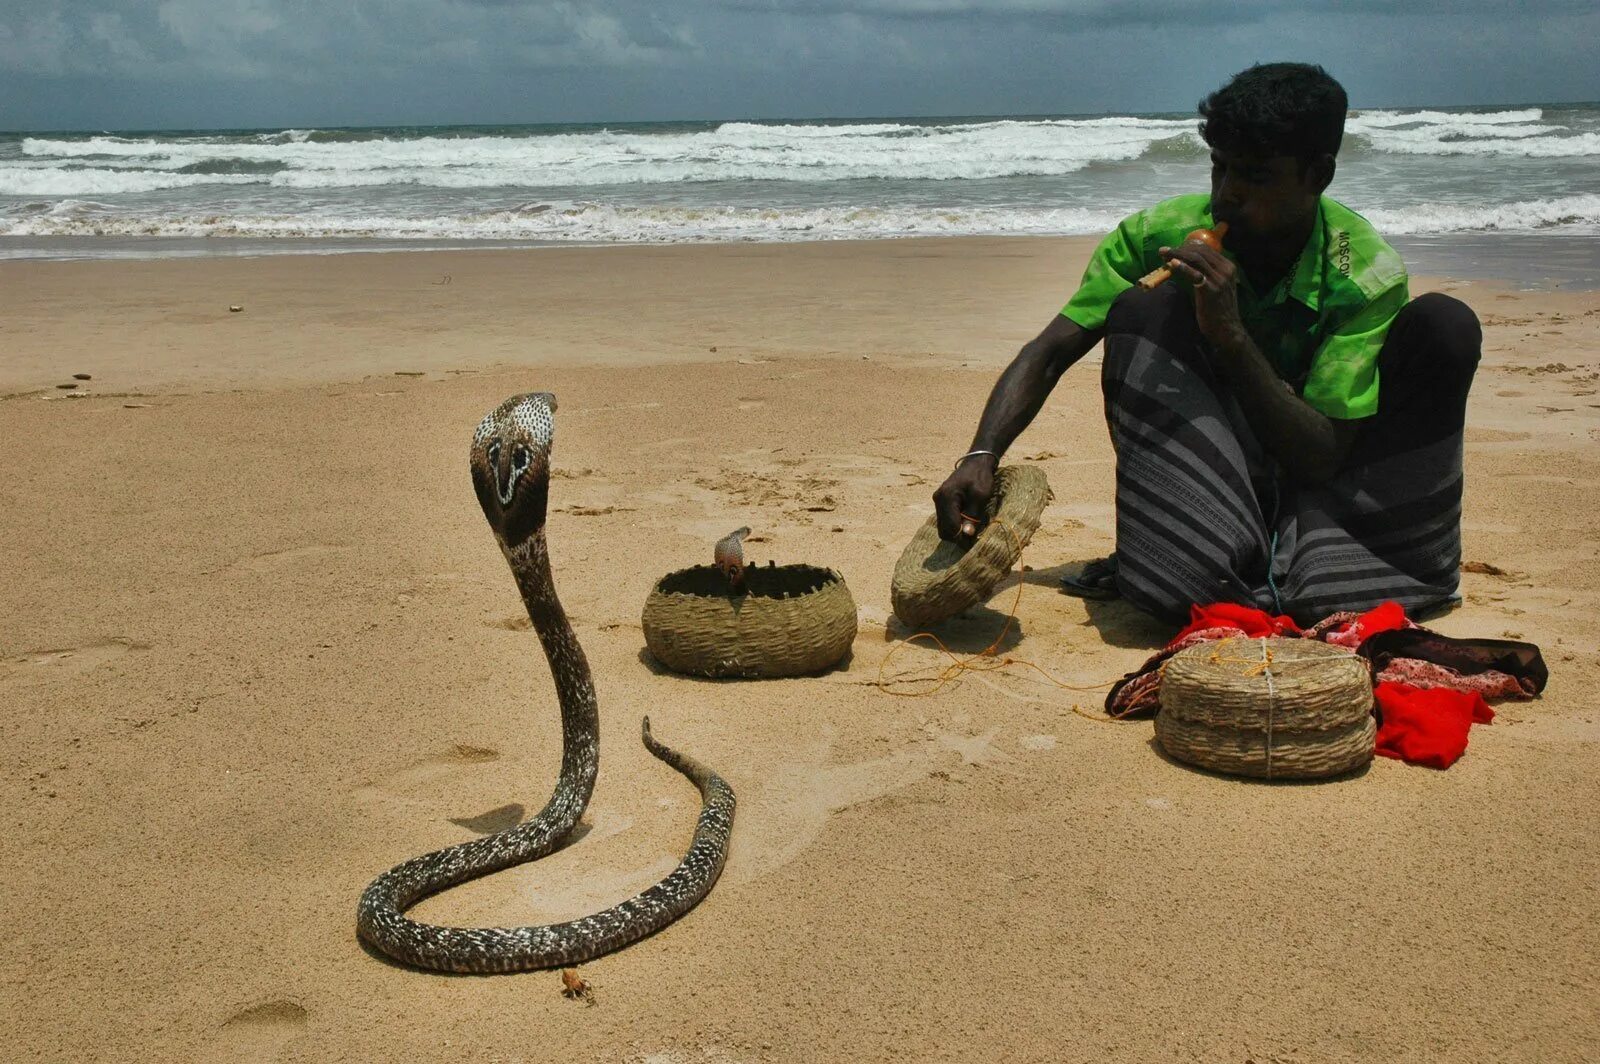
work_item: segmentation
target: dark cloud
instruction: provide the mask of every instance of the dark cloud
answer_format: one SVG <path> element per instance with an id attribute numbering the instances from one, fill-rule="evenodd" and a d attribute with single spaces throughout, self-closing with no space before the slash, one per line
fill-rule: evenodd
<path id="1" fill-rule="evenodd" d="M 1314 8 L 1289 0 L 590 0 L 52 0 L 0 0 L 0 128 L 269 124 L 274 125 L 928 114 L 1075 113 L 1105 110 L 1185 110 L 1234 71 L 1257 60 L 1296 59 L 1321 62 L 1344 81 L 1358 105 L 1516 102 L 1600 97 L 1589 44 L 1600 35 L 1600 7 L 1591 0 L 1535 0 L 1510 7 L 1499 0 L 1328 0 Z"/>

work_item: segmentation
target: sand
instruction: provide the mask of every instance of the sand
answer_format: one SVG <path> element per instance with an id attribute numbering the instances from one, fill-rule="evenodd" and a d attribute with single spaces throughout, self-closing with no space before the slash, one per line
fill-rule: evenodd
<path id="1" fill-rule="evenodd" d="M 881 662 L 908 634 L 888 617 L 887 579 L 1003 364 L 1059 307 L 1083 264 L 1084 240 L 955 240 L 761 247 L 533 250 L 141 262 L 0 263 L 0 544 L 0 782 L 8 842 L 0 852 L 0 1006 L 8 1059 L 63 1061 L 1062 1061 L 1589 1060 L 1600 1054 L 1596 690 L 1600 683 L 1600 296 L 1428 278 L 1477 307 L 1488 337 L 1468 422 L 1465 557 L 1505 571 L 1464 575 L 1465 606 L 1433 624 L 1450 635 L 1517 636 L 1542 645 L 1553 677 L 1541 701 L 1508 704 L 1444 773 L 1380 759 L 1357 777 L 1316 785 L 1262 785 L 1195 772 L 1160 756 L 1150 723 L 1092 721 L 1101 692 L 1058 689 L 1019 669 L 969 678 L 928 698 L 893 698 L 875 686 Z M 727 871 L 703 905 L 658 936 L 582 967 L 596 1004 L 565 1000 L 555 972 L 478 979 L 411 972 L 368 953 L 354 937 L 354 903 L 370 877 L 401 859 L 531 815 L 549 794 L 560 743 L 549 675 L 465 473 L 471 427 L 504 396 L 535 388 L 560 396 L 548 531 L 559 588 L 598 678 L 603 728 L 601 776 L 581 839 L 561 853 L 423 903 L 430 920 L 511 924 L 571 918 L 644 888 L 674 864 L 698 809 L 694 789 L 639 745 L 639 718 L 728 777 L 741 801 Z M 846 666 L 815 679 L 700 682 L 661 672 L 643 651 L 639 609 L 657 576 L 708 559 L 714 539 L 744 523 L 763 536 L 751 556 L 837 566 L 860 604 L 860 632 Z M 1093 364 L 1073 370 L 1012 454 L 1044 468 L 1056 495 L 1031 546 L 1009 653 L 1086 688 L 1131 670 L 1171 633 L 1118 603 L 1088 604 L 1053 590 L 1059 573 L 1112 547 L 1111 466 Z M 966 651 L 991 642 L 1016 594 L 1014 582 L 941 634 Z M 938 664 L 936 652 L 896 649 L 891 669 Z"/>

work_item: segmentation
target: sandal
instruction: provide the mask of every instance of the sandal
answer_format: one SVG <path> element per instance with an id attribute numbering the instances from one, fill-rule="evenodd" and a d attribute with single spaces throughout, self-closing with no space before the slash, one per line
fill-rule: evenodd
<path id="1" fill-rule="evenodd" d="M 1061 588 L 1064 593 L 1089 600 L 1108 600 L 1117 598 L 1120 594 L 1117 585 L 1117 565 L 1115 554 L 1106 558 L 1093 560 L 1085 564 L 1077 575 L 1061 577 Z"/>

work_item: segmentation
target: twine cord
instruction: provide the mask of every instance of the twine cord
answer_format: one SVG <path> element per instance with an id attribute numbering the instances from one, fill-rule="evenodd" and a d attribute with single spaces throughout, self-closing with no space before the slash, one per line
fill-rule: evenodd
<path id="1" fill-rule="evenodd" d="M 1090 685 L 1076 685 L 1065 683 L 1034 662 L 1009 656 L 999 657 L 999 648 L 1016 620 L 1024 579 L 1019 579 L 1005 623 L 996 637 L 986 648 L 966 658 L 960 657 L 932 632 L 924 631 L 913 634 L 898 644 L 880 661 L 876 686 L 885 693 L 905 697 L 929 697 L 956 680 L 965 672 L 989 672 L 1016 665 L 1034 670 L 1059 689 L 1071 691 L 1093 691 L 1112 686 L 1116 681 L 1112 680 Z M 950 663 L 932 675 L 918 675 L 935 666 L 913 667 L 886 677 L 885 672 L 889 663 L 900 650 L 920 639 L 930 640 L 950 659 Z M 1015 531 L 1003 520 L 996 518 L 990 523 L 1003 529 L 1010 537 L 1017 554 L 1017 566 L 1021 567 L 1023 546 Z M 1090 716 L 1074 703 L 1073 711 L 1091 720 L 1110 723 L 1117 718 Z M 894 684 L 932 684 L 916 690 L 895 690 Z M 976 522 L 976 518 L 960 513 L 962 518 Z"/>
<path id="2" fill-rule="evenodd" d="M 893 647 L 880 662 L 875 686 L 885 693 L 905 697 L 930 697 L 968 672 L 989 672 L 1015 665 L 1034 670 L 1058 689 L 1069 691 L 1096 691 L 1114 686 L 1116 679 L 1088 685 L 1074 685 L 1063 682 L 1033 661 L 998 655 L 1000 646 L 1016 620 L 1024 580 L 1019 579 L 1005 623 L 989 646 L 966 658 L 960 657 L 932 632 L 917 632 Z M 1267 721 L 1267 779 L 1273 778 L 1272 742 L 1275 723 L 1276 695 L 1273 667 L 1288 664 L 1322 664 L 1326 659 L 1314 657 L 1292 657 L 1279 661 L 1265 638 L 1261 638 L 1261 659 L 1224 657 L 1219 649 L 1214 649 L 1207 659 L 1211 664 L 1234 663 L 1247 666 L 1240 674 L 1246 676 L 1265 676 L 1268 696 Z M 934 666 L 910 668 L 889 676 L 885 675 L 889 663 L 902 648 L 922 639 L 930 640 L 949 659 L 949 663 L 931 675 L 920 675 Z M 1135 706 L 1116 714 L 1092 715 L 1073 702 L 1072 711 L 1086 719 L 1102 723 L 1116 723 L 1141 710 Z M 997 518 L 990 522 L 1005 530 L 1017 552 L 1017 565 L 1021 570 L 1023 547 L 1015 531 L 1004 521 Z M 914 690 L 895 690 L 894 685 L 925 684 L 932 685 Z M 958 516 L 975 523 L 977 519 L 963 513 Z M 1164 676 L 1169 659 L 1158 667 Z"/>
<path id="3" fill-rule="evenodd" d="M 1261 670 L 1266 680 L 1268 698 L 1266 740 L 1266 778 L 1270 781 L 1273 777 L 1273 735 L 1276 701 L 1276 694 L 1273 674 L 1271 669 L 1272 655 L 1265 636 L 1260 640 L 1262 657 Z"/>

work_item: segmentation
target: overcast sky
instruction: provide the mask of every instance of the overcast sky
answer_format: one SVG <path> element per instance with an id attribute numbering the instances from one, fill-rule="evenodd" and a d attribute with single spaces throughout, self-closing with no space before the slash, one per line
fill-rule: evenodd
<path id="1" fill-rule="evenodd" d="M 1311 12 L 1305 0 L 609 0 L 552 3 L 515 0 L 0 0 L 0 129 L 105 129 L 1059 113 L 1190 110 L 1199 97 L 1251 62 L 1285 59 L 1319 61 L 1346 85 L 1357 107 L 1600 100 L 1600 1 L 1583 0 L 1320 0 Z"/>

